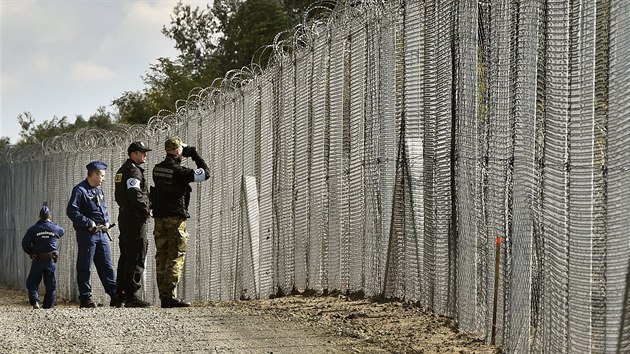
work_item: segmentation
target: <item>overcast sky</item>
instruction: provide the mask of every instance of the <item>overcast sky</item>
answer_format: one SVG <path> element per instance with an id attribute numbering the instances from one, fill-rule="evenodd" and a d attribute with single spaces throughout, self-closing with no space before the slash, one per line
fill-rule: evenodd
<path id="1" fill-rule="evenodd" d="M 86 119 L 97 111 L 99 106 L 106 106 L 108 111 L 115 112 L 110 102 L 126 91 L 137 91 L 144 87 L 141 78 L 158 57 L 177 57 L 173 42 L 161 33 L 162 26 L 170 24 L 170 16 L 178 0 L 0 0 L 0 108 L 0 136 L 10 136 L 12 144 L 17 141 L 19 130 L 17 116 L 24 112 L 31 112 L 37 123 L 56 117 L 67 116 L 72 123 L 78 113 Z M 210 0 L 183 0 L 182 3 L 203 8 Z"/>

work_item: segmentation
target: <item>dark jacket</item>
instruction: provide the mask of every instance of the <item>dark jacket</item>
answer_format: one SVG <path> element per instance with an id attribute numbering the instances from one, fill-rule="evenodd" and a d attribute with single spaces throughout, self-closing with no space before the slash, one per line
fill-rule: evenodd
<path id="1" fill-rule="evenodd" d="M 166 156 L 165 160 L 155 166 L 153 170 L 153 180 L 155 184 L 151 191 L 151 198 L 154 217 L 162 217 L 173 216 L 190 217 L 188 210 L 191 188 L 189 183 L 196 181 L 198 182 L 206 180 L 210 177 L 208 168 L 204 160 L 198 155 L 191 157 L 197 165 L 198 169 L 191 169 L 180 165 L 181 161 L 178 157 L 170 154 Z"/>
<path id="2" fill-rule="evenodd" d="M 121 210 L 120 213 L 131 213 L 139 219 L 137 220 L 145 221 L 150 212 L 150 204 L 148 194 L 148 187 L 144 175 L 144 169 L 136 164 L 133 160 L 129 159 L 120 167 L 115 176 L 115 199 Z"/>
<path id="3" fill-rule="evenodd" d="M 56 251 L 58 250 L 58 241 L 65 233 L 64 229 L 55 223 L 45 219 L 37 221 L 37 223 L 28 229 L 22 240 L 22 247 L 25 252 L 30 255 L 36 255 Z"/>

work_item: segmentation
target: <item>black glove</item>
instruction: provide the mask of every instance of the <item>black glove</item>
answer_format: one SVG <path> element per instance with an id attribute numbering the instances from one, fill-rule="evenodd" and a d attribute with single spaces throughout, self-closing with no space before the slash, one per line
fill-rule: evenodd
<path id="1" fill-rule="evenodd" d="M 185 146 L 187 147 L 183 147 L 182 156 L 185 157 L 193 157 L 197 155 L 197 152 L 195 147 L 193 146 Z"/>

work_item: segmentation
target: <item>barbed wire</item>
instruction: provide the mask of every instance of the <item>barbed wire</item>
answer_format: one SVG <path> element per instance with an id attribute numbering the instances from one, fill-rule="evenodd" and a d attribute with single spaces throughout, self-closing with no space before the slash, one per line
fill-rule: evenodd
<path id="1" fill-rule="evenodd" d="M 132 140 L 145 139 L 155 143 L 167 134 L 190 134 L 214 153 L 212 187 L 201 186 L 215 205 L 201 211 L 206 217 L 222 218 L 213 233 L 223 237 L 232 220 L 223 219 L 224 215 L 238 214 L 238 203 L 231 199 L 239 189 L 223 179 L 241 180 L 245 165 L 258 173 L 267 197 L 268 235 L 273 235 L 273 259 L 284 272 L 271 286 L 292 288 L 297 257 L 306 257 L 305 246 L 340 248 L 324 257 L 338 268 L 329 268 L 340 291 L 365 290 L 367 279 L 375 273 L 373 289 L 387 289 L 387 295 L 416 300 L 442 314 L 457 315 L 463 328 L 489 337 L 491 300 L 503 301 L 504 344 L 517 349 L 530 348 L 530 333 L 537 332 L 531 347 L 546 347 L 567 352 L 567 327 L 569 313 L 562 301 L 592 301 L 606 311 L 630 312 L 626 298 L 613 303 L 595 303 L 589 290 L 606 288 L 607 284 L 590 283 L 591 279 L 571 279 L 571 284 L 556 281 L 570 269 L 588 269 L 576 259 L 593 256 L 588 239 L 568 242 L 569 229 L 558 229 L 554 238 L 544 238 L 555 225 L 555 218 L 577 218 L 570 213 L 569 192 L 580 196 L 575 201 L 590 203 L 589 178 L 575 178 L 582 190 L 571 190 L 569 163 L 544 166 L 545 154 L 563 157 L 573 154 L 586 161 L 594 155 L 586 146 L 568 146 L 569 124 L 557 113 L 555 131 L 543 125 L 544 115 L 534 117 L 540 126 L 514 137 L 508 133 L 518 125 L 510 120 L 520 112 L 511 111 L 492 120 L 477 115 L 476 106 L 488 103 L 476 94 L 502 79 L 497 73 L 512 75 L 517 64 L 477 56 L 508 53 L 500 46 L 484 48 L 493 38 L 471 41 L 464 59 L 448 22 L 455 20 L 458 1 L 420 4 L 407 1 L 353 0 L 340 2 L 324 1 L 308 7 L 300 24 L 275 36 L 272 43 L 259 48 L 248 66 L 226 72 L 207 87 L 192 88 L 186 99 L 174 102 L 172 109 L 159 111 L 144 125 L 116 125 L 108 130 L 84 128 L 30 145 L 11 145 L 0 150 L 0 166 L 38 160 L 54 154 L 80 155 L 101 149 L 122 150 Z M 296 252 L 296 224 L 309 218 L 295 211 L 311 198 L 321 198 L 326 192 L 332 195 L 327 215 L 316 220 L 331 222 L 320 245 L 305 239 Z M 602 244 L 596 257 L 618 262 L 615 269 L 597 265 L 619 288 L 628 252 L 622 236 Z M 491 288 L 495 230 L 502 232 L 504 256 L 500 278 L 504 298 L 492 299 Z M 548 93 L 527 94 L 525 87 L 540 78 L 535 72 L 532 77 L 508 82 L 519 107 Z M 606 185 L 606 198 L 598 198 L 597 210 L 608 211 L 608 192 L 620 199 L 619 185 L 628 180 L 627 162 L 616 170 L 618 185 Z M 533 165 L 521 166 L 522 175 L 514 175 L 514 146 L 521 138 L 534 143 L 519 153 Z M 582 325 L 600 332 L 628 329 L 628 325 L 614 322 Z M 527 47 L 518 42 L 518 60 L 528 60 L 547 48 Z M 530 306 L 542 311 L 556 311 L 557 320 L 548 313 L 530 324 Z M 487 13 L 473 16 L 482 30 L 494 23 Z M 492 28 L 504 35 L 518 36 L 505 21 Z M 399 135 L 399 130 L 413 119 L 414 139 Z M 578 349 L 592 349 L 590 333 L 582 332 Z M 370 237 L 391 236 L 371 243 L 356 228 L 370 228 Z M 602 145 L 611 139 L 607 126 L 598 126 Z M 532 228 L 520 239 L 511 234 L 516 227 Z M 456 272 L 466 272 L 469 277 L 452 287 Z M 518 208 L 527 209 L 526 220 L 513 221 Z M 621 233 L 629 215 L 625 218 L 608 231 Z M 554 110 L 564 106 L 565 92 L 559 92 Z M 248 161 L 230 164 L 248 148 Z M 246 122 L 247 114 L 255 111 L 260 122 Z M 627 344 L 627 337 L 616 343 L 606 343 L 608 349 Z M 616 147 L 627 145 L 627 135 L 615 139 Z M 554 76 L 553 68 L 539 66 L 544 75 Z M 520 296 L 526 298 L 518 309 L 511 300 Z M 338 231 L 338 244 L 330 243 L 333 228 Z M 594 95 L 582 94 L 570 98 L 587 100 Z M 258 137 L 244 129 L 256 125 Z M 317 61 L 326 62 L 320 72 L 315 72 Z M 462 109 L 462 116 L 451 116 L 453 108 Z M 367 253 L 365 259 L 355 258 L 354 251 Z M 541 269 L 550 262 L 548 256 L 559 266 Z M 270 140 L 265 151 L 257 145 Z M 611 223 L 604 213 L 595 217 Z M 229 284 L 228 298 L 237 286 Z M 491 146 L 501 153 L 491 157 Z M 321 181 L 308 174 L 320 172 Z M 307 195 L 312 184 L 320 188 Z M 396 145 L 398 156 L 388 154 Z M 528 198 L 513 199 L 513 192 Z M 538 41 L 535 33 L 525 40 Z M 315 84 L 326 87 L 316 93 Z M 574 298 L 567 297 L 571 285 Z M 619 126 L 629 126 L 620 118 Z M 456 136 L 465 142 L 449 140 Z M 411 8 L 417 11 L 406 17 Z"/>

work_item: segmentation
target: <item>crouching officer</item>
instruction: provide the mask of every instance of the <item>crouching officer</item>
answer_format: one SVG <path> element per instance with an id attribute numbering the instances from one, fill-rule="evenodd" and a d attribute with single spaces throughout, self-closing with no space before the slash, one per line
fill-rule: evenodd
<path id="1" fill-rule="evenodd" d="M 39 219 L 36 224 L 29 228 L 22 240 L 22 248 L 31 257 L 32 261 L 30 272 L 26 280 L 26 285 L 28 290 L 29 302 L 35 310 L 40 307 L 38 289 L 43 276 L 46 291 L 44 297 L 43 308 L 48 309 L 53 307 L 55 303 L 56 287 L 56 266 L 58 251 L 58 241 L 65 233 L 63 228 L 51 221 L 51 212 L 45 204 L 39 211 Z"/>
<path id="2" fill-rule="evenodd" d="M 150 205 L 148 197 L 148 188 L 144 175 L 144 170 L 140 165 L 146 162 L 147 151 L 152 151 L 141 142 L 134 142 L 127 148 L 129 159 L 120 167 L 115 176 L 115 199 L 120 208 L 118 218 L 120 233 L 119 241 L 120 253 L 117 270 L 117 290 L 120 298 L 124 299 L 125 307 L 149 307 L 150 303 L 139 299 L 136 294 L 141 286 L 142 275 L 145 268 L 145 261 L 148 247 L 147 234 L 147 221 L 150 217 Z"/>
<path id="3" fill-rule="evenodd" d="M 110 246 L 110 237 L 108 233 L 110 222 L 101 185 L 104 181 L 107 164 L 100 161 L 93 161 L 86 165 L 88 171 L 87 178 L 74 187 L 66 211 L 67 215 L 71 220 L 75 229 L 78 246 L 78 252 L 76 264 L 77 276 L 77 282 L 79 290 L 80 308 L 93 308 L 97 306 L 91 299 L 91 285 L 90 280 L 92 261 L 96 266 L 97 272 L 106 292 L 111 298 L 110 306 L 118 306 L 120 300 L 116 293 L 116 282 L 112 262 L 112 258 Z"/>
<path id="4" fill-rule="evenodd" d="M 204 160 L 200 157 L 195 148 L 186 145 L 177 137 L 170 137 L 165 143 L 166 158 L 153 168 L 153 180 L 155 184 L 151 191 L 152 206 L 155 223 L 154 236 L 156 244 L 156 276 L 162 308 L 191 306 L 189 302 L 176 298 L 176 289 L 184 264 L 188 237 L 186 221 L 189 216 L 188 211 L 191 188 L 189 183 L 207 180 L 210 176 L 208 167 Z M 181 166 L 182 156 L 191 158 L 197 164 L 197 169 L 192 169 Z"/>

